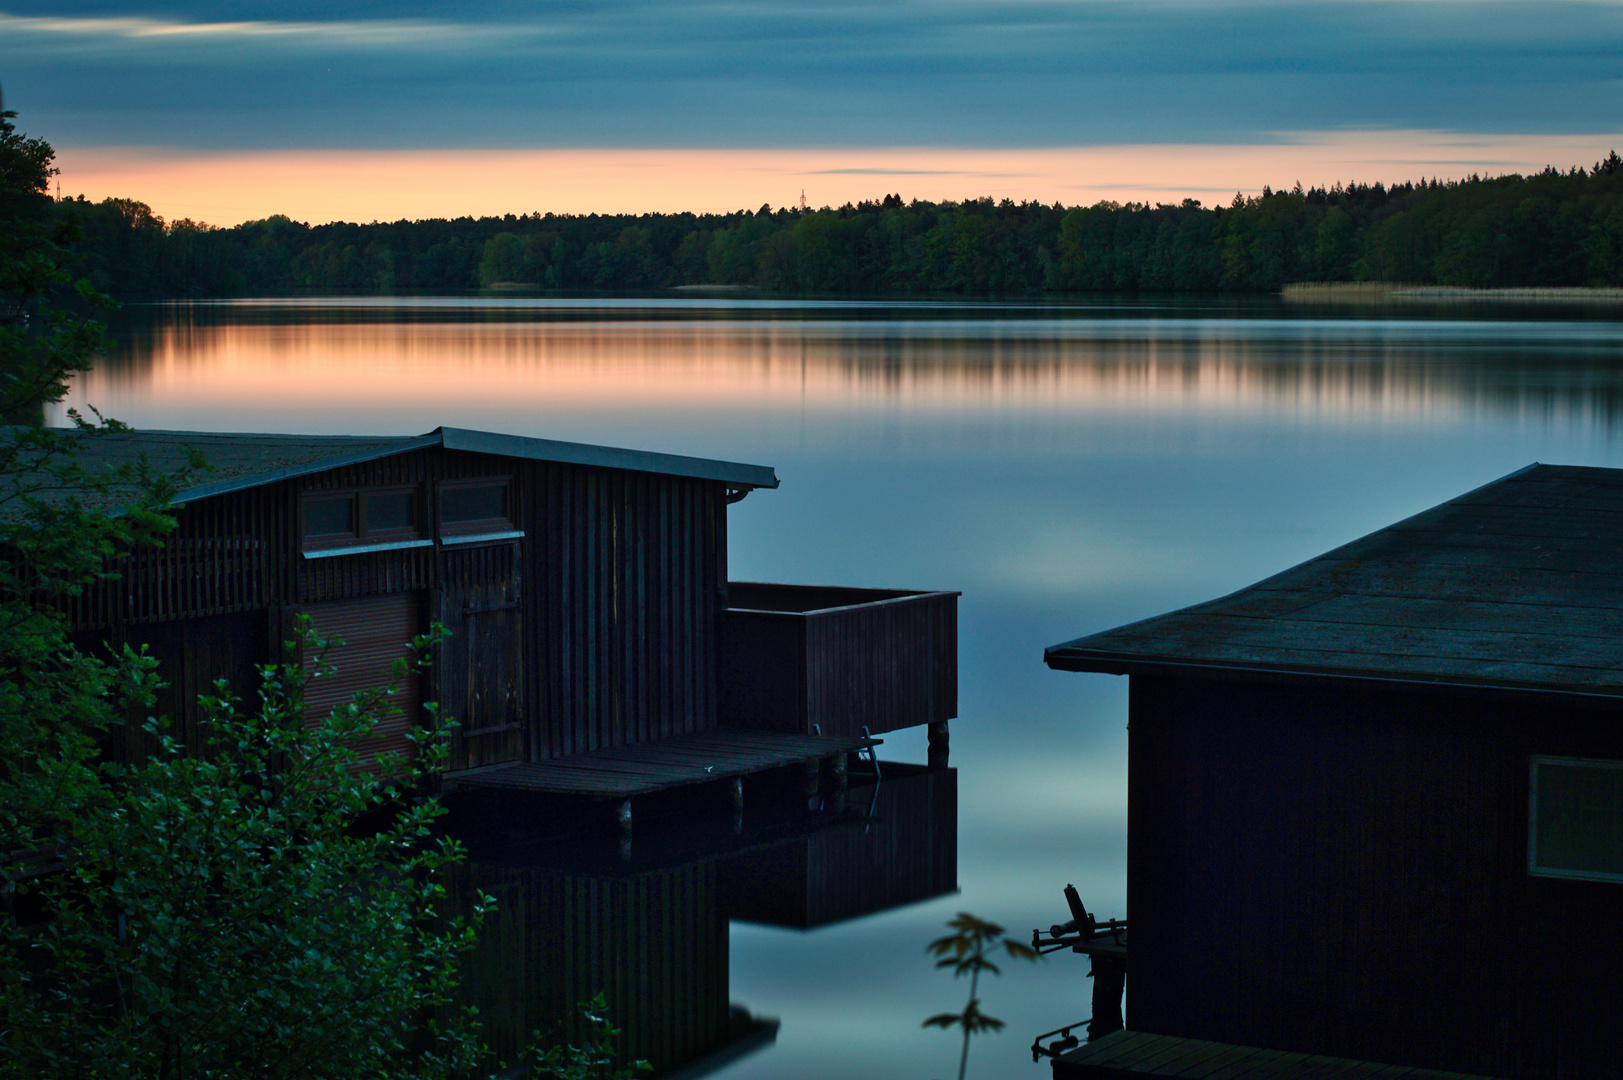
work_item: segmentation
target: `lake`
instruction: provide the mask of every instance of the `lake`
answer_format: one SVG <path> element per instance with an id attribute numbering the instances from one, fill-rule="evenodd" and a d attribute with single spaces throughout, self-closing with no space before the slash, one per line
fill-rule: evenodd
<path id="1" fill-rule="evenodd" d="M 65 407 L 90 405 L 140 428 L 409 435 L 448 425 L 774 465 L 783 483 L 731 508 L 732 579 L 960 591 L 960 717 L 952 723 L 957 889 L 860 917 L 783 915 L 782 896 L 759 895 L 818 822 L 754 818 L 725 857 L 641 848 L 629 870 L 601 869 L 614 853 L 562 848 L 473 869 L 508 892 L 504 942 L 527 941 L 532 964 L 557 965 L 568 949 L 543 939 L 549 916 L 516 934 L 519 915 L 564 902 L 610 904 L 632 870 L 685 902 L 701 925 L 649 927 L 692 948 L 667 962 L 704 970 L 712 991 L 780 1024 L 774 1039 L 715 1074 L 729 1078 L 947 1077 L 957 1068 L 955 1037 L 919 1026 L 926 1015 L 961 1008 L 966 987 L 934 969 L 924 948 L 961 909 L 1000 922 L 1018 937 L 1065 918 L 1061 887 L 1074 881 L 1090 909 L 1106 917 L 1125 913 L 1126 680 L 1048 671 L 1044 646 L 1228 592 L 1533 462 L 1623 466 L 1623 312 L 1546 309 L 1315 308 L 1264 300 L 1080 300 L 1052 303 L 827 302 L 688 297 L 643 299 L 331 298 L 129 307 L 117 317 L 115 349 L 78 383 Z M 984 1009 L 1010 1025 L 971 1050 L 970 1075 L 1044 1078 L 1027 1051 L 1033 1035 L 1088 1016 L 1090 985 L 1082 958 L 1059 954 L 981 985 Z M 900 765 L 881 785 L 867 839 L 838 840 L 854 876 L 888 820 L 944 830 L 947 795 Z M 611 1000 L 610 1007 L 680 1043 L 680 1001 L 662 1009 Z M 920 729 L 888 735 L 882 760 L 922 764 L 926 741 Z"/>

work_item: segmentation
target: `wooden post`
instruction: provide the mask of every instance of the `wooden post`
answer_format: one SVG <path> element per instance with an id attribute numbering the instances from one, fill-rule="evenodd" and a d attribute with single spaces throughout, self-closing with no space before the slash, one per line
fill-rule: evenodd
<path id="1" fill-rule="evenodd" d="M 1126 960 L 1095 955 L 1091 957 L 1092 965 L 1090 976 L 1094 979 L 1093 994 L 1093 1014 L 1088 1027 L 1089 1042 L 1115 1031 L 1122 1030 L 1124 1026 L 1121 1007 L 1126 971 Z"/>
<path id="2" fill-rule="evenodd" d="M 818 793 L 820 785 L 820 762 L 814 759 L 804 763 L 803 767 L 805 795 L 814 796 Z"/>
<path id="3" fill-rule="evenodd" d="M 928 746 L 927 764 L 930 769 L 943 769 L 949 766 L 949 728 L 947 720 L 929 723 L 927 730 Z"/>

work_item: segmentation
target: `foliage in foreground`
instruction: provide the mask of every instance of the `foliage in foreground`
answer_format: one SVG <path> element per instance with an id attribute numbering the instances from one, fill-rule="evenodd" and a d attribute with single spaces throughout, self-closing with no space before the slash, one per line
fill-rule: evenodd
<path id="1" fill-rule="evenodd" d="M 608 1004 L 601 991 L 589 1001 L 579 1002 L 577 1008 L 586 1033 L 579 1043 L 547 1041 L 539 1031 L 535 1032 L 530 1057 L 531 1076 L 564 1080 L 633 1080 L 638 1073 L 652 1070 L 649 1061 L 639 1059 L 624 1066 L 619 1065 L 619 1038 L 622 1030 L 608 1020 Z"/>
<path id="2" fill-rule="evenodd" d="M 466 922 L 440 918 L 438 871 L 462 853 L 429 833 L 438 805 L 403 797 L 415 780 L 444 759 L 446 733 L 431 726 L 418 735 L 412 762 L 383 777 L 358 772 L 353 744 L 392 711 L 390 686 L 368 692 L 312 725 L 303 716 L 304 663 L 263 666 L 257 700 L 247 705 L 223 684 L 205 701 L 205 753 L 186 758 L 160 718 L 145 716 L 147 751 L 131 764 L 106 760 L 99 751 L 121 724 L 144 715 L 155 690 L 154 660 L 130 648 L 103 660 L 72 645 L 64 604 L 140 545 L 158 545 L 175 524 L 166 511 L 184 477 L 158 475 L 141 463 L 103 473 L 80 464 L 84 444 L 125 430 L 114 422 L 82 423 L 71 433 L 43 428 L 43 404 L 58 401 L 101 344 L 101 326 L 89 316 L 106 301 L 84 283 L 67 291 L 73 228 L 55 217 L 45 191 L 53 157 L 49 144 L 17 134 L 9 113 L 0 114 L 0 407 L 13 426 L 0 430 L 0 892 L 12 908 L 0 922 L 0 1076 L 62 1078 L 393 1078 L 462 1076 L 473 1070 L 480 1049 L 465 1017 L 445 1018 L 458 956 L 470 946 L 479 910 Z M 318 655 L 325 643 L 308 638 L 303 647 Z"/>
<path id="3" fill-rule="evenodd" d="M 955 979 L 968 974 L 971 980 L 966 1005 L 960 1012 L 936 1014 L 925 1020 L 922 1026 L 948 1029 L 959 1026 L 964 1034 L 958 1077 L 964 1079 L 971 1037 L 978 1034 L 995 1033 L 1005 1026 L 1004 1021 L 981 1012 L 978 995 L 978 980 L 982 973 L 1001 975 L 1000 968 L 988 957 L 1002 949 L 1011 957 L 1035 962 L 1039 955 L 1029 946 L 1012 938 L 1004 937 L 1004 927 L 963 912 L 946 924 L 954 933 L 935 939 L 926 950 L 938 958 L 936 968 L 952 968 Z"/>
<path id="4" fill-rule="evenodd" d="M 393 1077 L 465 1075 L 476 1063 L 477 1046 L 460 1023 L 439 1031 L 430 1019 L 451 999 L 457 957 L 472 944 L 475 925 L 439 919 L 437 870 L 460 857 L 454 845 L 429 834 L 438 806 L 430 801 L 396 803 L 394 787 L 356 772 L 355 741 L 388 712 L 393 685 L 366 692 L 322 723 L 306 728 L 302 706 L 305 667 L 292 660 L 263 667 L 259 707 L 247 712 L 224 692 L 204 699 L 206 743 L 202 756 L 187 757 L 158 718 L 144 724 L 158 747 L 139 768 L 101 764 L 88 813 L 70 824 L 59 840 L 67 871 L 22 886 L 23 898 L 43 903 L 48 920 L 30 929 L 9 928 L 4 936 L 5 1060 L 23 1074 L 59 1077 Z M 427 729 L 416 736 L 419 768 L 443 758 L 444 739 Z M 152 661 L 136 656 L 120 673 L 151 686 Z"/>

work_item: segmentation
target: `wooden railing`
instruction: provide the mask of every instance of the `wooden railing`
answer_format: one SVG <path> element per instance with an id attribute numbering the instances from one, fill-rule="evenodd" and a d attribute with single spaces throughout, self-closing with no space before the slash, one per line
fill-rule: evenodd
<path id="1" fill-rule="evenodd" d="M 721 621 L 718 684 L 718 720 L 725 727 L 849 736 L 860 735 L 865 726 L 872 734 L 954 718 L 957 712 L 957 593 L 735 583 L 729 584 L 729 604 Z"/>

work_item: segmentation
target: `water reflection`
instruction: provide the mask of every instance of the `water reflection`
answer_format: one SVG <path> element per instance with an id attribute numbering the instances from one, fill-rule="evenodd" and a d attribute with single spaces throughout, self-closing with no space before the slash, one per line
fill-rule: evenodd
<path id="1" fill-rule="evenodd" d="M 510 401 L 591 409 L 908 407 L 928 411 L 979 410 L 1153 412 L 1188 410 L 1463 417 L 1484 410 L 1536 414 L 1613 429 L 1623 405 L 1623 376 L 1608 364 L 1623 355 L 1623 328 L 1613 321 L 1227 317 L 1175 308 L 1125 317 L 1117 310 L 1056 313 L 1050 308 L 944 308 L 742 306 L 560 307 L 407 305 L 359 307 L 177 305 L 134 312 L 119 329 L 121 347 L 79 385 L 70 404 L 89 401 L 140 421 L 141 403 L 161 394 L 168 412 L 249 416 L 270 425 L 296 406 L 324 430 L 335 407 L 365 399 L 397 419 L 431 403 L 438 414 L 478 408 L 498 379 Z"/>
<path id="2" fill-rule="evenodd" d="M 702 789 L 639 810 L 638 834 L 628 845 L 598 831 L 579 808 L 488 794 L 454 802 L 454 828 L 470 846 L 472 856 L 453 878 L 452 909 L 464 913 L 481 891 L 496 900 L 476 950 L 465 966 L 464 1003 L 477 1006 L 492 1048 L 507 1062 L 517 1061 L 536 1030 L 578 1040 L 584 1033 L 572 1006 L 602 992 L 622 1033 L 622 1054 L 654 1062 L 657 1074 L 700 1077 L 774 1041 L 779 1021 L 757 1017 L 729 997 L 729 921 L 737 920 L 803 932 L 957 891 L 957 770 L 884 762 L 883 778 L 806 802 L 791 778 L 751 796 L 752 805 L 738 822 L 720 796 L 706 801 Z M 555 822 L 551 830 L 536 830 L 538 819 Z M 572 832 L 556 829 L 560 821 L 576 825 Z"/>

